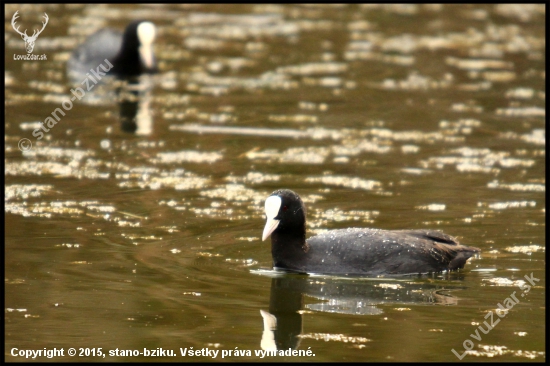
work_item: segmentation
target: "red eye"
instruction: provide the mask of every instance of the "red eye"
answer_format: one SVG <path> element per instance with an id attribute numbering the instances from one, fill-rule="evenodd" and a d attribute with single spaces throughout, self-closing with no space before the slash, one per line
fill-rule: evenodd
<path id="1" fill-rule="evenodd" d="M 286 205 L 282 207 L 282 210 L 285 211 L 288 209 L 288 205 L 287 207 Z"/>

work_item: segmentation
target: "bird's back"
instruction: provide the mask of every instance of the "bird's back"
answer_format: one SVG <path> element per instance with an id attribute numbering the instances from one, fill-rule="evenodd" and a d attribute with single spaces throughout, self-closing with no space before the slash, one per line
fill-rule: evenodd
<path id="1" fill-rule="evenodd" d="M 90 69 L 94 69 L 103 64 L 106 68 L 105 58 L 113 65 L 120 50 L 122 43 L 122 33 L 111 29 L 106 28 L 98 31 L 87 38 L 84 43 L 77 47 L 73 52 L 67 63 L 67 68 L 70 73 L 85 76 Z"/>
<path id="2" fill-rule="evenodd" d="M 438 231 L 426 230 L 395 230 L 395 231 L 359 228 L 332 230 L 308 239 L 305 254 L 289 263 L 289 269 L 312 273 L 367 274 L 408 274 L 437 272 L 462 268 L 468 259 L 480 249 L 461 245 L 455 238 Z"/>

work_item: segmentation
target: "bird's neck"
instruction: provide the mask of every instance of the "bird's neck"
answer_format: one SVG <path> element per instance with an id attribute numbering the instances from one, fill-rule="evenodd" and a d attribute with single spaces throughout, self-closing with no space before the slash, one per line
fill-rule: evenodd
<path id="1" fill-rule="evenodd" d="M 282 233 L 275 232 L 271 234 L 273 263 L 274 267 L 287 268 L 291 267 L 287 263 L 299 263 L 301 259 L 305 258 L 309 249 L 305 239 L 305 232 L 298 235 L 286 235 Z M 289 269 L 295 269 L 294 267 Z"/>

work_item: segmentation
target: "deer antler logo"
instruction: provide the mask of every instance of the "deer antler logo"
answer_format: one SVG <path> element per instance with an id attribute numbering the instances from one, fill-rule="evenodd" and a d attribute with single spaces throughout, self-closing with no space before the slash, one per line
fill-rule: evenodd
<path id="1" fill-rule="evenodd" d="M 25 43 L 25 46 L 27 53 L 32 53 L 34 48 L 37 37 L 38 37 L 47 25 L 49 19 L 47 14 L 44 15 L 45 21 L 41 30 L 34 30 L 33 35 L 29 37 L 26 33 L 26 28 L 24 32 L 19 31 L 19 25 L 16 29 L 16 20 L 19 16 L 17 10 L 12 18 L 11 24 L 15 31 L 20 34 Z"/>

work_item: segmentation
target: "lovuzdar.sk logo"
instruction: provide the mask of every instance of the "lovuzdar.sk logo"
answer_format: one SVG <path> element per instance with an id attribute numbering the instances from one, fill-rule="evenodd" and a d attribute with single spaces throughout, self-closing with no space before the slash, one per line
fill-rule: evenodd
<path id="1" fill-rule="evenodd" d="M 48 14 L 44 13 L 45 22 L 41 22 L 43 23 L 42 29 L 38 30 L 34 30 L 33 35 L 28 37 L 27 33 L 27 29 L 23 32 L 19 31 L 19 26 L 16 27 L 16 20 L 19 16 L 17 10 L 11 19 L 11 24 L 15 31 L 20 34 L 25 43 L 25 47 L 28 54 L 32 53 L 35 45 L 35 43 L 38 37 L 42 32 L 45 28 L 47 24 L 49 19 Z"/>

